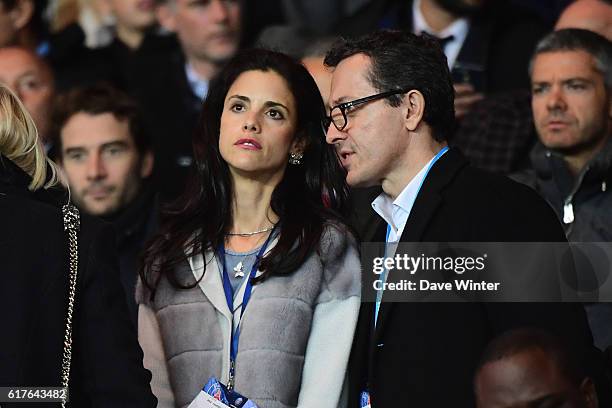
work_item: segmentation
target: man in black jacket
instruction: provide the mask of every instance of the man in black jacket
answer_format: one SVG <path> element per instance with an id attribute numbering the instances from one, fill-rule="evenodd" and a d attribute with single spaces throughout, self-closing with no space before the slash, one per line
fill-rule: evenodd
<path id="1" fill-rule="evenodd" d="M 531 73 L 533 86 L 531 103 L 538 141 L 529 153 L 530 164 L 520 172 L 514 175 L 515 179 L 532 187 L 553 207 L 564 227 L 568 240 L 576 242 L 612 242 L 612 193 L 608 188 L 612 175 L 612 43 L 602 36 L 590 31 L 578 29 L 563 29 L 550 34 L 540 41 L 533 58 Z M 612 303 L 595 303 L 586 305 L 587 313 L 596 344 L 603 350 L 612 346 Z M 607 276 L 610 271 L 598 269 L 597 273 Z"/>
<path id="2" fill-rule="evenodd" d="M 334 67 L 330 100 L 331 107 L 327 141 L 335 146 L 347 173 L 347 183 L 353 187 L 382 186 L 382 192 L 371 204 L 378 216 L 373 221 L 372 235 L 362 235 L 365 241 L 375 241 L 390 244 L 400 242 L 556 242 L 565 240 L 562 229 L 548 205 L 531 190 L 505 178 L 492 175 L 472 168 L 459 151 L 447 148 L 447 139 L 454 125 L 452 81 L 441 48 L 432 39 L 395 31 L 381 31 L 357 40 L 344 41 L 331 49 L 326 58 L 326 64 Z M 379 292 L 383 302 L 364 303 L 361 310 L 349 368 L 350 407 L 356 407 L 360 395 L 375 408 L 403 405 L 435 407 L 472 407 L 474 403 L 471 381 L 480 354 L 488 342 L 498 334 L 515 327 L 534 326 L 546 329 L 566 340 L 591 370 L 597 370 L 591 336 L 582 307 L 573 304 L 543 303 L 384 303 L 385 293 Z"/>

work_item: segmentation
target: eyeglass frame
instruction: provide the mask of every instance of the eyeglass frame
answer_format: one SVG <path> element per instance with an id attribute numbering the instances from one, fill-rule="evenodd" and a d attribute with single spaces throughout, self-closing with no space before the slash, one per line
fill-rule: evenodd
<path id="1" fill-rule="evenodd" d="M 388 97 L 393 95 L 409 93 L 410 89 L 402 89 L 398 90 L 387 91 L 346 102 L 341 103 L 335 106 L 330 109 L 330 115 L 324 117 L 322 125 L 326 133 L 332 123 L 339 132 L 345 129 L 348 123 L 348 119 L 346 114 L 346 110 L 352 107 L 358 106 L 369 102 Z M 340 128 L 337 126 L 332 118 L 333 117 L 332 113 L 335 109 L 340 109 L 340 111 L 344 120 L 344 125 Z"/>

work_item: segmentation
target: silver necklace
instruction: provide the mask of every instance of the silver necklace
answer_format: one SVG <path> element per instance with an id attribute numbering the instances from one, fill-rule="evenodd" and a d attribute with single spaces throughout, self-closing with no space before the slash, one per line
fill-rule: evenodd
<path id="1" fill-rule="evenodd" d="M 260 230 L 259 230 L 251 232 L 246 232 L 240 233 L 242 232 L 236 232 L 232 233 L 232 232 L 227 233 L 228 236 L 240 236 L 247 237 L 260 234 L 263 233 L 268 232 L 274 229 L 274 225 L 271 226 Z"/>

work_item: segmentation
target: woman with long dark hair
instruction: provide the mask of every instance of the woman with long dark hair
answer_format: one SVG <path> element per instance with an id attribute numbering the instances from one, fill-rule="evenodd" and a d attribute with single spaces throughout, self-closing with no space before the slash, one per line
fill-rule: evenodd
<path id="1" fill-rule="evenodd" d="M 263 407 L 334 407 L 342 405 L 341 393 L 360 302 L 360 267 L 355 240 L 342 220 L 347 194 L 344 172 L 333 149 L 326 144 L 320 122 L 325 110 L 315 83 L 304 67 L 285 55 L 265 50 L 248 50 L 235 57 L 212 83 L 202 111 L 200 127 L 195 136 L 196 177 L 178 205 L 167 215 L 159 236 L 148 247 L 137 295 L 139 306 L 139 338 L 145 353 L 145 365 L 153 372 L 153 388 L 162 406 L 187 406 L 212 376 Z"/>

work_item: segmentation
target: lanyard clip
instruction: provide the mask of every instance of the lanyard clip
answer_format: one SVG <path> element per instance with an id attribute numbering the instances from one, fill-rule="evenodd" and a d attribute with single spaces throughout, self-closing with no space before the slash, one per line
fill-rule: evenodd
<path id="1" fill-rule="evenodd" d="M 234 385 L 235 363 L 233 359 L 230 360 L 229 377 L 227 387 L 230 391 L 233 390 L 234 386 Z"/>

